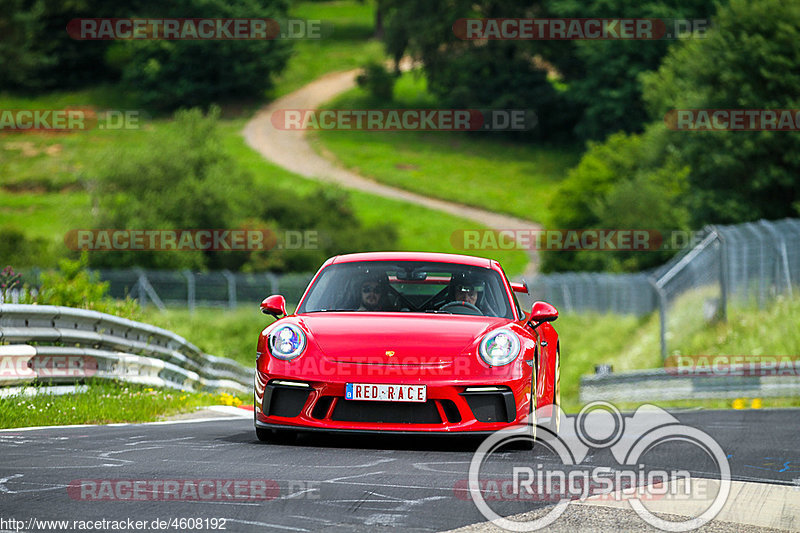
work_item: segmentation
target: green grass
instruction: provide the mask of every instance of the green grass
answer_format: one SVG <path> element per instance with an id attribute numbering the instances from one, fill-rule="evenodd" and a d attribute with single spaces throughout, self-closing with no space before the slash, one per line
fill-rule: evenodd
<path id="1" fill-rule="evenodd" d="M 293 91 L 329 72 L 348 70 L 361 67 L 370 62 L 381 62 L 386 58 L 382 43 L 372 38 L 375 10 L 373 1 L 360 2 L 354 1 L 332 1 L 328 2 L 299 2 L 290 11 L 290 16 L 310 20 L 320 20 L 333 26 L 332 34 L 322 39 L 297 40 L 293 44 L 292 57 L 287 67 L 276 80 L 276 85 L 269 95 L 273 98 L 277 98 Z"/>
<path id="2" fill-rule="evenodd" d="M 213 405 L 241 405 L 242 399 L 226 394 L 195 393 L 169 389 L 158 389 L 142 386 L 97 381 L 90 384 L 86 392 L 54 396 L 49 394 L 40 394 L 33 396 L 18 395 L 0 398 L 0 428 L 8 428 L 53 425 L 98 424 L 128 422 L 146 422 L 155 421 L 166 416 L 192 411 L 202 406 Z"/>
<path id="3" fill-rule="evenodd" d="M 509 214 L 548 225 L 550 219 L 548 207 L 559 183 L 565 176 L 568 169 L 577 163 L 581 150 L 580 146 L 555 146 L 508 140 L 500 136 L 474 133 L 424 132 L 316 131 L 312 138 L 318 151 L 332 154 L 346 167 L 375 180 L 422 194 Z M 414 73 L 405 73 L 397 83 L 394 102 L 377 104 L 361 89 L 354 89 L 327 103 L 325 107 L 340 109 L 365 109 L 377 107 L 425 108 L 436 107 L 435 102 L 425 89 L 425 79 Z"/>

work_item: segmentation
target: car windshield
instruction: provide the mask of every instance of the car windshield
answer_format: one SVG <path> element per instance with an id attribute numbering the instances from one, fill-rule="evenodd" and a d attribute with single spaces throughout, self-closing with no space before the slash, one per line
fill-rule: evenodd
<path id="1" fill-rule="evenodd" d="M 297 313 L 351 311 L 448 313 L 513 318 L 511 307 L 503 279 L 499 273 L 491 269 L 458 264 L 415 261 L 365 261 L 334 264 L 324 269 L 298 308 Z"/>

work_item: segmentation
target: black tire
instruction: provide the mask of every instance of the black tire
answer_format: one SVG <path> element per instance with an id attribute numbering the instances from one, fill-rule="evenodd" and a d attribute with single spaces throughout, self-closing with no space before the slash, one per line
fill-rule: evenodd
<path id="1" fill-rule="evenodd" d="M 561 402 L 560 370 L 560 347 L 557 347 L 556 356 L 554 382 L 554 396 L 553 401 L 554 405 L 560 408 Z M 554 413 L 557 417 L 554 427 L 556 434 L 559 434 L 560 428 L 560 409 L 555 409 Z"/>
<path id="2" fill-rule="evenodd" d="M 297 435 L 296 432 L 289 430 L 282 430 L 256 427 L 255 429 L 258 440 L 262 442 L 266 442 L 286 444 L 289 444 L 295 441 Z"/>
<path id="3" fill-rule="evenodd" d="M 256 435 L 259 441 L 263 442 L 267 442 L 271 441 L 272 434 L 271 431 L 272 430 L 261 428 L 256 427 L 255 429 Z"/>

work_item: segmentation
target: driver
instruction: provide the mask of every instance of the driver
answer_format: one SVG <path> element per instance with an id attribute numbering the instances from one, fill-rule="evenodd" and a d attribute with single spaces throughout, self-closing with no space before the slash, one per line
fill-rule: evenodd
<path id="1" fill-rule="evenodd" d="M 367 274 L 357 286 L 359 291 L 358 299 L 359 303 L 358 311 L 374 311 L 385 310 L 388 308 L 387 295 L 387 281 L 384 276 L 377 274 Z"/>

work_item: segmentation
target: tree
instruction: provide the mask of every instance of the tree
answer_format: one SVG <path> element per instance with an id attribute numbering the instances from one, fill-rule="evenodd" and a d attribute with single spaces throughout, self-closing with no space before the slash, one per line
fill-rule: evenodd
<path id="1" fill-rule="evenodd" d="M 269 40 L 199 40 L 179 41 L 157 40 L 135 40 L 118 42 L 109 54 L 114 57 L 126 86 L 131 87 L 148 107 L 170 110 L 182 107 L 205 106 L 237 98 L 259 98 L 272 87 L 272 78 L 283 70 L 290 54 L 288 41 L 277 38 Z M 202 15 L 207 18 L 262 18 L 285 19 L 288 3 L 282 0 L 240 0 L 234 3 L 223 0 L 206 0 L 202 2 Z M 157 11 L 161 17 L 182 17 L 198 8 L 198 0 L 179 0 L 161 4 Z"/>
<path id="2" fill-rule="evenodd" d="M 385 43 L 390 54 L 397 60 L 407 53 L 422 61 L 428 84 L 428 88 L 443 105 L 461 108 L 531 109 L 538 115 L 539 124 L 531 133 L 534 137 L 553 139 L 571 128 L 571 115 L 561 95 L 549 80 L 547 70 L 530 46 L 520 41 L 496 41 L 462 40 L 454 33 L 453 26 L 459 18 L 530 17 L 541 13 L 540 1 L 526 6 L 510 0 L 481 0 L 477 2 L 462 0 L 445 3 L 430 2 L 423 0 L 384 0 Z"/>
<path id="3" fill-rule="evenodd" d="M 663 120 L 666 113 L 673 109 L 800 109 L 800 50 L 797 46 L 800 36 L 800 4 L 778 0 L 732 0 L 730 5 L 721 7 L 707 38 L 685 41 L 672 48 L 658 71 L 643 76 L 644 97 L 655 120 Z M 698 132 L 675 131 L 668 134 L 668 143 L 679 156 L 682 164 L 690 167 L 689 182 L 692 193 L 687 199 L 695 228 L 707 223 L 735 223 L 763 218 L 774 219 L 796 215 L 798 195 L 800 191 L 800 136 L 797 132 L 765 131 Z"/>
<path id="4" fill-rule="evenodd" d="M 649 117 L 642 96 L 640 74 L 657 68 L 673 40 L 586 40 L 550 42 L 544 56 L 559 69 L 568 88 L 566 96 L 573 105 L 582 110 L 575 126 L 576 137 L 586 139 L 601 140 L 609 134 L 619 131 L 641 132 Z M 633 5 L 627 0 L 611 0 L 589 3 L 572 0 L 550 0 L 547 5 L 548 17 L 607 18 L 707 19 L 714 13 L 714 5 L 704 0 L 646 0 Z"/>
<path id="5" fill-rule="evenodd" d="M 649 126 L 643 134 L 613 134 L 603 143 L 591 143 L 578 165 L 572 169 L 554 197 L 551 204 L 552 222 L 549 229 L 652 230 L 667 236 L 670 231 L 687 229 L 689 213 L 683 204 L 688 171 L 668 149 L 666 130 L 662 123 Z M 574 270 L 636 271 L 660 265 L 674 253 L 668 250 L 620 251 L 548 251 L 543 253 L 543 271 Z"/>

